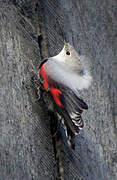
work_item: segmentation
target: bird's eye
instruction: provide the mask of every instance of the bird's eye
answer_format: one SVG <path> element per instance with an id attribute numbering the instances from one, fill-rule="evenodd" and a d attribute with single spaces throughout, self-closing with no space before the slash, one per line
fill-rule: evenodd
<path id="1" fill-rule="evenodd" d="M 65 53 L 68 55 L 70 55 L 70 52 L 68 51 Z"/>

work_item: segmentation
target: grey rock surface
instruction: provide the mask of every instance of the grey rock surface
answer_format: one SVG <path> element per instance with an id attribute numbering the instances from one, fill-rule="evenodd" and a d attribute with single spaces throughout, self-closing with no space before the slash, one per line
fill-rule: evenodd
<path id="1" fill-rule="evenodd" d="M 38 45 L 37 40 L 37 35 L 33 18 L 34 5 L 28 2 L 27 3 L 19 4 L 23 1 L 18 1 L 17 6 L 16 6 L 11 2 L 4 1 L 0 3 L 0 180 L 23 180 L 54 179 L 55 169 L 55 165 L 54 156 L 51 137 L 48 118 L 47 114 L 43 112 L 42 105 L 38 104 L 36 95 L 31 82 L 31 78 L 37 71 L 39 64 L 40 57 Z"/>
<path id="2" fill-rule="evenodd" d="M 89 110 L 83 113 L 85 127 L 79 136 L 75 138 L 76 144 L 76 150 L 72 152 L 63 144 L 63 165 L 66 180 L 117 180 L 117 115 L 116 111 L 117 107 L 116 91 L 117 87 L 117 55 L 116 51 L 117 45 L 117 4 L 116 0 L 97 1 L 95 0 L 84 1 L 78 0 L 37 0 L 33 1 L 29 0 L 14 0 L 10 1 L 0 1 L 0 180 L 12 180 L 29 179 L 27 180 L 55 179 L 55 164 L 54 153 L 49 125 L 49 119 L 43 103 L 37 101 L 34 88 L 31 82 L 31 77 L 36 73 L 42 57 L 52 56 L 57 54 L 62 49 L 63 43 L 63 32 L 66 38 L 75 48 L 81 54 L 89 57 L 88 61 L 91 65 L 91 69 L 93 78 L 93 83 L 89 90 L 83 93 L 83 97 L 89 105 Z M 43 41 L 41 49 L 38 48 L 37 36 L 40 32 L 43 37 Z"/>

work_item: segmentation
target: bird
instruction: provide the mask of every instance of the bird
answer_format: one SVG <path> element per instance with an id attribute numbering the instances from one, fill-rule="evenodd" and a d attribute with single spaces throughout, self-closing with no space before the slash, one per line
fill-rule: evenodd
<path id="1" fill-rule="evenodd" d="M 67 142 L 72 149 L 75 149 L 74 137 L 80 133 L 80 131 L 84 126 L 84 122 L 81 115 L 82 115 L 83 110 L 87 110 L 88 106 L 86 102 L 80 97 L 80 91 L 81 93 L 84 89 L 88 89 L 91 84 L 92 80 L 92 77 L 90 71 L 88 67 L 88 62 L 86 62 L 86 57 L 79 55 L 78 53 L 73 46 L 69 43 L 65 42 L 63 47 L 59 54 L 55 55 L 55 56 L 44 59 L 41 63 L 38 70 L 38 77 L 40 80 L 43 91 L 47 93 L 51 98 L 52 103 L 48 103 L 50 111 L 56 111 L 59 117 L 61 117 L 62 121 L 62 125 L 65 130 L 66 138 L 67 138 Z M 45 101 L 47 104 L 47 101 L 45 97 Z"/>

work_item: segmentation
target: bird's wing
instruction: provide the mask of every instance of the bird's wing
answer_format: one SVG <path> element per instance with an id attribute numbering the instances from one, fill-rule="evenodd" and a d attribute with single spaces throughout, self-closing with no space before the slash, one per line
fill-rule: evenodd
<path id="1" fill-rule="evenodd" d="M 62 120 L 63 128 L 64 128 L 67 139 L 67 141 L 69 145 L 72 149 L 75 149 L 75 145 L 74 140 L 75 135 L 79 134 L 81 128 L 82 129 L 84 125 L 84 124 L 83 120 L 81 116 L 82 113 L 84 109 L 88 109 L 88 108 L 87 104 L 74 93 L 71 89 L 67 88 L 64 87 L 64 88 L 60 85 L 56 83 L 55 82 L 56 86 L 52 87 L 53 91 L 52 92 L 50 87 L 49 91 L 54 99 L 56 109 L 59 114 L 62 118 Z M 56 94 L 56 92 L 57 92 L 59 93 Z M 55 92 L 54 91 L 55 88 Z"/>
<path id="2" fill-rule="evenodd" d="M 59 110 L 63 117 L 64 117 L 66 126 L 68 126 L 70 129 L 74 134 L 78 134 L 80 130 L 81 129 L 82 129 L 84 125 L 81 115 L 84 109 L 88 109 L 88 107 L 86 103 L 74 93 L 71 89 L 67 88 L 59 88 L 61 89 L 60 100 L 62 104 L 62 108 L 59 107 Z"/>

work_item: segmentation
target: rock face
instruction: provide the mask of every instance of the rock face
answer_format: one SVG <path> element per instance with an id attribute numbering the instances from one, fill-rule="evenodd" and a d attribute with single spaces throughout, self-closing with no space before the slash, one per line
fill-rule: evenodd
<path id="1" fill-rule="evenodd" d="M 92 69 L 93 83 L 89 90 L 82 94 L 89 105 L 89 110 L 83 114 L 85 123 L 85 127 L 79 136 L 75 139 L 76 143 L 76 150 L 73 152 L 69 152 L 66 146 L 63 144 L 64 158 L 63 156 L 64 178 L 67 180 L 75 179 L 90 180 L 117 180 L 117 122 L 116 105 L 117 101 L 116 97 L 117 79 L 117 56 L 116 52 L 117 42 L 117 35 L 116 31 L 117 27 L 116 0 L 99 1 L 93 0 L 88 1 L 74 0 L 27 0 L 13 0 L 9 2 L 7 1 L 0 2 L 0 180 L 12 180 L 29 179 L 27 180 L 55 179 L 56 175 L 54 153 L 49 125 L 49 119 L 43 103 L 37 100 L 35 89 L 31 80 L 36 73 L 42 58 L 55 55 L 62 49 L 63 43 L 63 33 L 66 38 L 75 48 L 81 54 L 89 57 L 88 61 L 91 65 Z M 38 37 L 43 38 L 42 43 L 38 47 Z"/>

